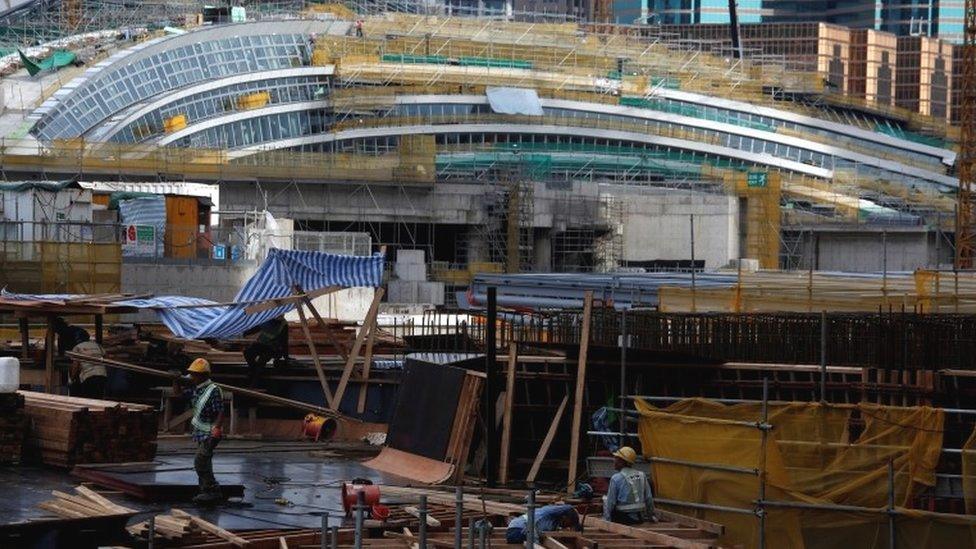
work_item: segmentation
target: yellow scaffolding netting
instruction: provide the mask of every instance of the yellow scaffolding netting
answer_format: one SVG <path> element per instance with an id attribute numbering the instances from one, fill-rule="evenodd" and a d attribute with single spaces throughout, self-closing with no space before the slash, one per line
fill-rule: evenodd
<path id="1" fill-rule="evenodd" d="M 894 509 L 895 547 L 970 547 L 976 545 L 976 518 L 908 509 L 914 497 L 936 482 L 935 471 L 942 451 L 944 411 L 928 407 L 894 407 L 871 404 L 837 405 L 814 403 L 770 403 L 766 424 L 771 426 L 764 442 L 761 403 L 726 405 L 702 399 L 687 399 L 661 409 L 637 399 L 640 439 L 644 455 L 662 459 L 652 464 L 656 498 L 740 509 L 740 513 L 723 510 L 697 510 L 704 518 L 726 525 L 724 543 L 757 548 L 763 530 L 767 548 L 889 548 L 889 516 L 884 510 Z M 968 503 L 972 503 L 974 459 L 964 452 L 963 474 Z M 765 528 L 755 514 L 761 488 L 760 471 L 765 471 Z M 972 437 L 966 447 L 976 445 Z M 889 462 L 893 473 L 889 484 Z"/>

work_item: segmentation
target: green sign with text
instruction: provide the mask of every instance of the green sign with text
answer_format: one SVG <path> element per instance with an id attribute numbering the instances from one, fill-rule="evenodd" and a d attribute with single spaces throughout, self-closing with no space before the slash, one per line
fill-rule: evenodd
<path id="1" fill-rule="evenodd" d="M 764 172 L 748 172 L 747 177 L 747 187 L 767 187 L 768 174 Z"/>

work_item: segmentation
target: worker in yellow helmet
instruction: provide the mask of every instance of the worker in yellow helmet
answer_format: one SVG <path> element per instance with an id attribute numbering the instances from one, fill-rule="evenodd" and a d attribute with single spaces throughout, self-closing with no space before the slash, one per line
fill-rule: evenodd
<path id="1" fill-rule="evenodd" d="M 223 419 L 224 405 L 220 387 L 210 379 L 211 373 L 210 363 L 202 358 L 196 358 L 187 369 L 188 377 L 178 378 L 174 384 L 174 390 L 183 393 L 190 401 L 193 412 L 191 420 L 192 430 L 192 438 L 197 444 L 194 466 L 199 479 L 199 493 L 193 501 L 200 504 L 217 503 L 224 498 L 214 475 L 212 462 L 215 448 L 222 438 L 221 426 Z M 192 385 L 182 392 L 182 384 Z"/>
<path id="2" fill-rule="evenodd" d="M 616 471 L 610 479 L 608 491 L 604 500 L 604 520 L 631 525 L 649 521 L 656 522 L 656 518 L 654 513 L 653 494 L 646 474 L 634 468 L 637 455 L 633 448 L 624 446 L 613 453 L 614 459 L 614 467 Z"/>

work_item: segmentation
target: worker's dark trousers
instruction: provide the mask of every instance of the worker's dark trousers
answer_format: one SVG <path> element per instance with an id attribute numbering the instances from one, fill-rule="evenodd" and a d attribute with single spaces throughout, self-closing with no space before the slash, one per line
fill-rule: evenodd
<path id="1" fill-rule="evenodd" d="M 70 395 L 82 398 L 100 399 L 104 399 L 106 395 L 107 377 L 103 376 L 91 376 L 83 382 L 74 382 L 69 385 L 69 389 Z"/>
<path id="2" fill-rule="evenodd" d="M 243 353 L 245 359 L 249 368 L 249 381 L 251 386 L 255 386 L 259 382 L 264 369 L 267 363 L 275 358 L 276 354 L 274 349 L 270 346 L 262 343 L 254 343 L 246 348 Z"/>
<path id="3" fill-rule="evenodd" d="M 640 524 L 645 521 L 640 513 L 634 513 L 622 512 L 615 509 L 612 512 L 612 522 L 628 525 L 633 525 Z"/>
<path id="4" fill-rule="evenodd" d="M 219 485 L 216 480 L 213 471 L 213 466 L 212 461 L 215 448 L 220 441 L 211 437 L 207 437 L 197 443 L 198 445 L 194 461 L 194 467 L 198 476 L 200 493 L 204 495 L 220 495 Z"/>

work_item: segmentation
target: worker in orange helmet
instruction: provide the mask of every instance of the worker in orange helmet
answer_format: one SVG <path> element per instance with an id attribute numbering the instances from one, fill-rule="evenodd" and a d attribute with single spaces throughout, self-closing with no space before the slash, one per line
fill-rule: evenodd
<path id="1" fill-rule="evenodd" d="M 211 365 L 206 359 L 196 358 L 187 369 L 188 377 L 178 378 L 174 383 L 174 391 L 181 392 L 183 385 L 192 385 L 182 393 L 190 400 L 193 413 L 191 420 L 192 429 L 192 438 L 197 444 L 194 466 L 199 482 L 199 494 L 192 500 L 196 503 L 205 504 L 217 503 L 224 498 L 214 475 L 212 462 L 215 449 L 222 437 L 221 425 L 223 420 L 224 405 L 220 387 L 211 380 Z"/>
<path id="2" fill-rule="evenodd" d="M 648 521 L 656 522 L 654 511 L 653 496 L 650 484 L 645 473 L 633 467 L 638 455 L 632 447 L 623 446 L 613 453 L 614 459 L 614 467 L 616 471 L 610 479 L 609 488 L 604 500 L 604 519 L 610 521 L 626 524 L 637 524 Z"/>

